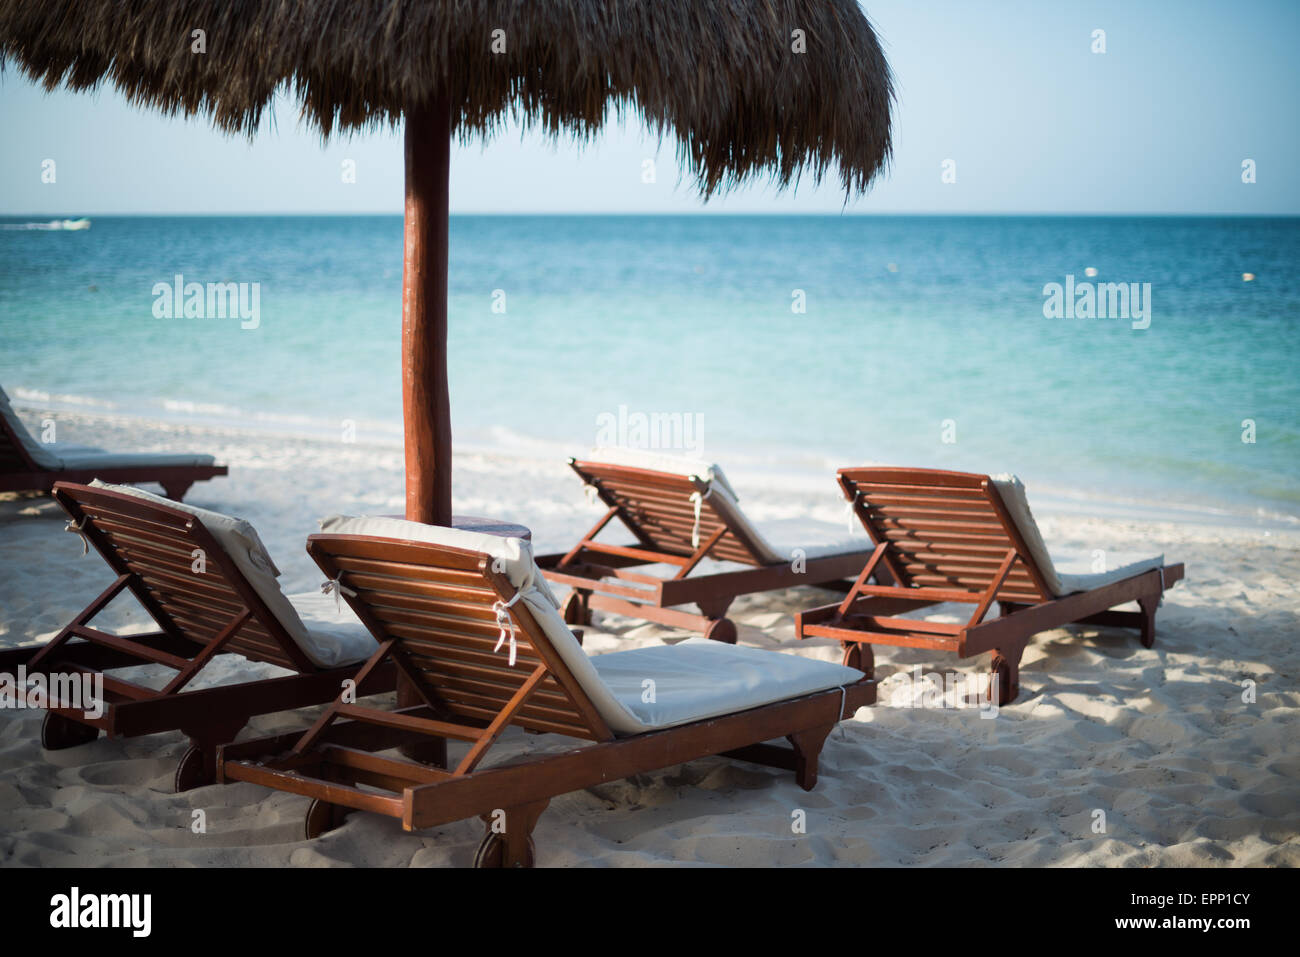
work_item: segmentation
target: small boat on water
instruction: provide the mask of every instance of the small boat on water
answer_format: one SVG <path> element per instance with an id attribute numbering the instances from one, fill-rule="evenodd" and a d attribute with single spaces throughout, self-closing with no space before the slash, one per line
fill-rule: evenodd
<path id="1" fill-rule="evenodd" d="M 90 229 L 91 221 L 88 217 L 78 219 L 64 219 L 45 222 L 17 223 L 0 224 L 0 228 L 8 230 L 78 231 Z"/>

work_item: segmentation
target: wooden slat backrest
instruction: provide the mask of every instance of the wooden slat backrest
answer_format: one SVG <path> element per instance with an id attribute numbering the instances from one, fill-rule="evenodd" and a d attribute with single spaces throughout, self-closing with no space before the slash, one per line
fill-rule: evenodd
<path id="1" fill-rule="evenodd" d="M 110 490 L 61 482 L 54 485 L 54 496 L 112 568 L 120 574 L 132 575 L 127 586 L 162 628 L 204 645 L 217 635 L 246 607 L 253 615 L 224 646 L 222 651 L 300 671 L 317 670 L 268 608 L 227 553 L 197 517 L 186 512 Z M 202 549 L 202 573 L 195 571 L 195 549 Z"/>
<path id="2" fill-rule="evenodd" d="M 510 667 L 506 644 L 494 652 L 500 633 L 493 604 L 513 598 L 514 590 L 506 578 L 491 568 L 492 559 L 482 553 L 432 544 L 352 535 L 317 534 L 308 538 L 308 550 L 330 579 L 338 579 L 355 593 L 346 599 L 379 642 L 393 639 L 421 675 L 426 689 L 445 711 L 439 718 L 489 721 L 497 715 L 542 662 L 549 668 L 546 677 L 512 719 L 512 723 L 531 730 L 605 741 L 612 735 L 522 599 L 508 609 L 516 624 L 516 663 Z"/>
<path id="3" fill-rule="evenodd" d="M 696 550 L 692 534 L 695 524 L 695 507 L 690 496 L 698 491 L 703 496 L 709 489 L 708 479 L 589 461 L 572 461 L 571 465 L 585 484 L 595 487 L 605 505 L 619 508 L 619 516 L 643 546 L 681 556 L 689 556 Z M 726 530 L 708 553 L 709 558 L 759 566 L 763 560 L 741 530 L 735 527 L 726 514 L 718 509 L 710 496 L 702 501 L 698 539 L 703 543 L 721 528 Z"/>
<path id="4" fill-rule="evenodd" d="M 25 473 L 42 471 L 35 464 L 9 421 L 4 416 L 0 416 L 0 473 Z"/>
<path id="5" fill-rule="evenodd" d="M 837 474 L 847 499 L 856 502 L 856 511 L 875 543 L 890 542 L 884 558 L 890 571 L 904 585 L 961 590 L 977 596 L 990 586 L 1007 551 L 1015 549 L 1020 558 L 997 594 L 999 600 L 1036 603 L 1050 597 L 1041 573 L 1009 515 L 996 488 L 987 475 L 946 471 L 879 468 L 842 469 Z"/>

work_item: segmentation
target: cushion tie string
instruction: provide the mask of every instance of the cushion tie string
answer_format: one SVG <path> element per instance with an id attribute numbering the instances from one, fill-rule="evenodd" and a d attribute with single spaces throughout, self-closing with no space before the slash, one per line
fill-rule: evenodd
<path id="1" fill-rule="evenodd" d="M 499 629 L 499 637 L 493 651 L 497 653 L 508 638 L 509 644 L 508 666 L 514 667 L 516 663 L 517 649 L 516 628 L 512 617 L 509 612 L 510 608 L 521 599 L 527 590 L 533 587 L 534 572 L 531 568 L 526 577 L 509 601 L 497 600 L 493 605 L 497 625 Z"/>
<path id="2" fill-rule="evenodd" d="M 847 739 L 847 733 L 843 726 L 844 718 L 844 711 L 847 701 L 847 687 L 842 685 L 838 688 L 841 692 L 841 701 L 837 723 L 840 733 L 841 740 Z"/>
<path id="3" fill-rule="evenodd" d="M 78 534 L 82 541 L 83 547 L 83 556 L 88 554 L 88 539 L 84 530 L 86 519 L 84 516 L 80 521 L 68 521 L 65 526 L 65 531 Z"/>
<path id="4" fill-rule="evenodd" d="M 700 543 L 700 527 L 703 501 L 711 496 L 713 490 L 711 485 L 704 493 L 696 491 L 690 495 L 689 500 L 694 505 L 694 520 L 691 539 L 693 548 L 698 548 Z"/>
<path id="5" fill-rule="evenodd" d="M 599 492 L 598 487 L 590 483 L 584 483 L 583 489 L 588 505 L 594 505 L 598 502 Z"/>
<path id="6" fill-rule="evenodd" d="M 341 612 L 341 596 L 355 597 L 357 593 L 341 582 L 341 578 L 342 572 L 335 579 L 330 579 L 321 584 L 320 588 L 321 592 L 328 595 L 332 593 L 336 600 L 336 611 Z"/>
<path id="7" fill-rule="evenodd" d="M 856 527 L 855 516 L 856 518 L 855 507 L 856 504 L 862 496 L 861 489 L 854 491 L 853 498 L 847 502 L 845 507 L 846 515 L 847 527 L 849 534 L 853 533 Z"/>
<path id="8" fill-rule="evenodd" d="M 517 646 L 515 625 L 513 619 L 508 610 L 522 595 L 523 591 L 516 591 L 515 595 L 508 601 L 497 600 L 493 606 L 499 633 L 498 641 L 494 647 L 494 652 L 499 651 L 502 645 L 509 638 L 509 650 L 508 665 L 513 668 L 516 662 Z"/>

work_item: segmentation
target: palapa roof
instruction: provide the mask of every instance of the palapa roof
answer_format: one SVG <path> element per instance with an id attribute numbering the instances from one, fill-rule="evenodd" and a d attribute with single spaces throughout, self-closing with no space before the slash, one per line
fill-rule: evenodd
<path id="1" fill-rule="evenodd" d="M 782 188 L 808 172 L 816 180 L 834 170 L 848 195 L 865 190 L 890 157 L 891 74 L 874 32 L 855 0 L 0 0 L 0 64 L 15 66 L 47 87 L 80 90 L 111 82 L 132 101 L 173 114 L 204 115 L 225 131 L 253 134 L 277 90 L 290 92 L 323 135 L 399 122 L 404 109 L 446 97 L 452 106 L 453 128 L 461 140 L 491 133 L 512 118 L 550 133 L 587 139 L 611 116 L 640 112 L 655 132 L 677 137 L 679 158 L 705 194 L 769 173 Z M 206 53 L 192 53 L 192 32 L 205 30 Z M 492 52 L 493 41 L 494 31 L 504 30 L 505 52 Z M 803 30 L 804 53 L 793 51 L 795 30 Z"/>

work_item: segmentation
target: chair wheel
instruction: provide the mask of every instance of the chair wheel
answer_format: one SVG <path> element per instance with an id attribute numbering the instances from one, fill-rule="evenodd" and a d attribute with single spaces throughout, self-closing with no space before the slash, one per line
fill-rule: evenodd
<path id="1" fill-rule="evenodd" d="M 304 831 L 307 840 L 312 840 L 321 835 L 339 827 L 344 823 L 351 809 L 324 801 L 320 799 L 313 799 L 306 812 Z"/>
<path id="2" fill-rule="evenodd" d="M 862 671 L 869 678 L 874 677 L 874 653 L 870 644 L 859 642 L 842 642 L 844 653 L 842 663 L 846 666 Z"/>
<path id="3" fill-rule="evenodd" d="M 705 638 L 728 644 L 736 644 L 738 636 L 737 628 L 731 620 L 726 618 L 722 618 L 711 621 L 707 626 L 703 634 Z"/>
<path id="4" fill-rule="evenodd" d="M 174 775 L 174 789 L 177 794 L 196 788 L 215 783 L 215 770 L 211 765 L 202 749 L 196 746 L 191 746 L 186 750 L 179 763 Z"/>
<path id="5" fill-rule="evenodd" d="M 40 739 L 43 749 L 52 751 L 63 750 L 94 741 L 99 736 L 99 729 L 92 725 L 83 724 L 53 712 L 47 712 L 43 720 Z"/>
<path id="6" fill-rule="evenodd" d="M 504 835 L 490 831 L 482 840 L 477 850 L 474 860 L 474 868 L 500 868 L 505 867 L 505 853 L 506 843 Z M 525 860 L 514 865 L 520 867 L 535 867 L 535 847 L 533 839 L 529 837 Z"/>

